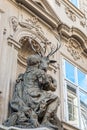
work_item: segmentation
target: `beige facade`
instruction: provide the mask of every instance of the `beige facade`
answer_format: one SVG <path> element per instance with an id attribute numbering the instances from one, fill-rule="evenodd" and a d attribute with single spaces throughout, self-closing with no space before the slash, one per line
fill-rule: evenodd
<path id="1" fill-rule="evenodd" d="M 58 116 L 62 123 L 65 130 L 79 130 L 77 129 L 87 130 L 87 128 L 85 124 L 87 121 L 87 115 L 85 121 L 81 120 L 81 115 L 80 100 L 78 94 L 80 89 L 77 89 L 79 87 L 73 83 L 72 83 L 66 79 L 65 74 L 66 73 L 64 70 L 65 66 L 65 62 L 68 61 L 74 68 L 75 66 L 75 70 L 80 70 L 85 74 L 87 74 L 87 6 L 87 1 L 85 0 L 78 0 L 78 7 L 76 7 L 68 0 L 0 0 L 0 93 L 0 123 L 2 124 L 3 121 L 8 117 L 9 113 L 9 102 L 12 96 L 13 89 L 15 84 L 15 81 L 19 73 L 23 73 L 25 71 L 26 65 L 26 60 L 27 56 L 33 53 L 35 53 L 31 50 L 28 39 L 31 38 L 35 40 L 38 45 L 38 47 L 40 47 L 44 48 L 47 43 L 47 54 L 50 50 L 52 46 L 56 47 L 57 43 L 61 44 L 61 48 L 59 50 L 52 58 L 53 58 L 58 61 L 57 62 L 54 66 L 50 66 L 48 74 L 49 73 L 50 73 L 56 78 L 58 85 L 57 91 L 54 93 L 56 94 L 60 97 L 61 103 L 58 110 Z M 69 120 L 68 111 L 69 107 L 66 107 L 70 104 L 67 104 L 67 98 L 70 94 L 66 88 L 66 86 L 72 86 L 71 84 L 73 84 L 73 88 L 77 87 L 76 90 L 77 94 L 76 95 L 76 101 L 75 102 L 77 106 L 77 108 L 74 113 L 77 117 L 76 120 Z M 84 89 L 85 93 L 87 92 Z M 75 96 L 74 94 L 73 99 Z M 83 90 L 82 88 L 81 91 Z"/>

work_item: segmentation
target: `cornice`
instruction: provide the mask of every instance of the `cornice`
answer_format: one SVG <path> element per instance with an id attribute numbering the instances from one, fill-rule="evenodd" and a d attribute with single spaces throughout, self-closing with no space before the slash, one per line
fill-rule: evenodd
<path id="1" fill-rule="evenodd" d="M 16 2 L 22 5 L 27 8 L 27 9 L 31 11 L 36 15 L 47 24 L 51 26 L 51 27 L 55 29 L 56 28 L 57 28 L 60 23 L 60 19 L 58 22 L 58 19 L 57 19 L 46 11 L 42 8 L 40 7 L 36 4 L 34 4 L 36 3 L 31 0 L 16 0 Z"/>

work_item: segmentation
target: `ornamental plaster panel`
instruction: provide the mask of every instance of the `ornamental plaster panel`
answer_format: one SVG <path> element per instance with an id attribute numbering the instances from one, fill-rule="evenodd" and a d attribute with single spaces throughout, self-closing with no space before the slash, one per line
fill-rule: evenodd
<path id="1" fill-rule="evenodd" d="M 72 10 L 67 7 L 66 6 L 65 11 L 66 13 L 69 18 L 74 22 L 76 21 L 76 16 Z"/>
<path id="2" fill-rule="evenodd" d="M 67 50 L 71 55 L 72 56 L 74 60 L 78 60 L 79 59 L 83 57 L 81 56 L 83 51 L 80 44 L 79 45 L 78 41 L 74 40 L 76 39 L 70 38 L 68 41 L 67 45 L 66 43 Z"/>

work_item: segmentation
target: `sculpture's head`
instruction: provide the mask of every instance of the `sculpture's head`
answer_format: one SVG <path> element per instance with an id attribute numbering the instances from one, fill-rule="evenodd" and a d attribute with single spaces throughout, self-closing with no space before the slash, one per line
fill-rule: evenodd
<path id="1" fill-rule="evenodd" d="M 54 60 L 50 60 L 50 56 L 51 56 L 56 52 L 58 52 L 56 51 L 60 48 L 60 44 L 59 47 L 57 43 L 57 46 L 54 50 L 52 47 L 50 53 L 46 56 L 45 57 L 46 48 L 45 46 L 45 50 L 44 55 L 40 49 L 39 48 L 39 52 L 38 49 L 36 47 L 35 41 L 34 41 L 31 39 L 29 39 L 29 42 L 32 48 L 36 54 L 37 55 L 33 55 L 27 59 L 29 60 L 27 61 L 28 65 L 33 65 L 38 64 L 40 69 L 44 70 L 46 72 L 48 68 L 49 64 L 57 62 Z"/>
<path id="2" fill-rule="evenodd" d="M 34 55 L 30 55 L 27 59 L 27 65 L 30 66 L 39 65 L 41 59 L 39 55 L 35 54 L 37 55 L 32 54 Z"/>

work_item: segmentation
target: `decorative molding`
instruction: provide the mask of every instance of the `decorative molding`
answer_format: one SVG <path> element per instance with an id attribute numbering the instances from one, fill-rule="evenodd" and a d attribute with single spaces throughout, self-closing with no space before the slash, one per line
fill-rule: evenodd
<path id="1" fill-rule="evenodd" d="M 18 50 L 21 48 L 21 44 L 14 40 L 13 38 L 9 37 L 7 38 L 8 44 L 9 45 L 11 46 L 14 45 L 14 48 Z"/>
<path id="2" fill-rule="evenodd" d="M 76 16 L 72 10 L 66 7 L 65 10 L 66 13 L 69 18 L 74 22 L 76 21 Z"/>
<path id="3" fill-rule="evenodd" d="M 10 17 L 9 21 L 11 28 L 12 26 L 13 32 L 15 32 L 17 31 L 18 24 L 18 20 L 15 16 L 11 16 L 13 17 Z"/>
<path id="4" fill-rule="evenodd" d="M 80 24 L 81 26 L 86 27 L 87 23 L 86 22 L 86 18 L 82 18 L 84 19 L 81 19 Z"/>
<path id="5" fill-rule="evenodd" d="M 73 27 L 71 28 L 65 24 L 61 24 L 58 28 L 58 31 L 60 35 L 61 33 L 61 37 L 65 40 L 67 41 L 65 42 L 68 42 L 70 38 L 74 38 L 81 46 L 81 47 L 83 50 L 82 54 L 83 53 L 86 57 L 87 55 L 87 37 L 82 31 L 77 28 Z"/>
<path id="6" fill-rule="evenodd" d="M 3 34 L 4 35 L 5 35 L 7 31 L 6 27 L 5 29 L 4 27 Z"/>
<path id="7" fill-rule="evenodd" d="M 23 7 L 28 11 L 30 11 L 36 15 L 37 15 L 37 18 L 38 16 L 41 21 L 44 21 L 45 24 L 46 22 L 46 25 L 50 26 L 52 28 L 57 28 L 60 23 L 60 20 L 59 19 L 54 17 L 54 16 L 50 14 L 46 11 L 43 9 L 38 7 L 35 3 L 36 2 L 34 2 L 31 0 L 30 1 L 26 0 L 14 0 L 18 3 L 20 3 L 19 6 L 21 6 L 23 9 Z"/>
<path id="8" fill-rule="evenodd" d="M 76 7 L 69 1 L 71 0 L 62 0 L 62 1 L 65 5 L 66 7 L 72 9 L 70 10 L 74 10 L 73 11 L 77 16 L 78 14 L 78 17 L 84 18 L 85 16 L 85 14 Z"/>
<path id="9" fill-rule="evenodd" d="M 56 3 L 59 7 L 61 4 L 61 0 L 55 0 Z"/>
<path id="10" fill-rule="evenodd" d="M 30 32 L 33 32 L 31 33 L 36 35 L 34 36 L 31 35 L 32 39 L 35 39 L 40 38 L 41 42 L 45 44 L 45 43 L 49 43 L 49 42 L 44 33 L 41 26 L 39 25 L 39 21 L 37 17 L 31 17 L 33 18 L 28 18 L 24 21 L 26 22 L 19 22 L 19 24 L 22 28 L 26 28 L 29 29 Z"/>
<path id="11" fill-rule="evenodd" d="M 79 45 L 78 41 L 73 38 L 70 38 L 68 41 L 67 45 L 66 43 L 67 50 L 71 55 L 75 61 L 76 60 L 77 60 L 81 58 L 81 55 L 83 51 L 80 44 Z"/>

